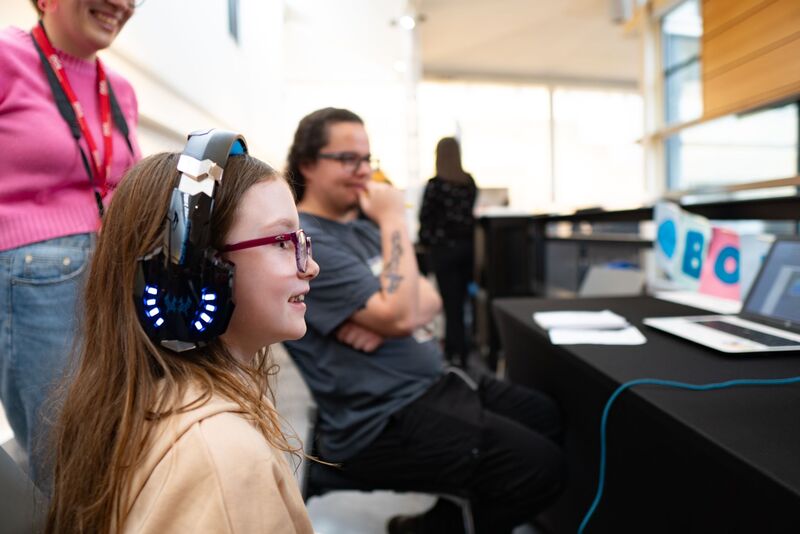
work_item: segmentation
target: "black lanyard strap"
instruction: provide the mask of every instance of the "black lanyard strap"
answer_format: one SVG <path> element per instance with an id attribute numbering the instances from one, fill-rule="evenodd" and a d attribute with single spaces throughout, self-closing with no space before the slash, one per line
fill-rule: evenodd
<path id="1" fill-rule="evenodd" d="M 134 150 L 130 139 L 129 128 L 119 105 L 113 89 L 110 80 L 106 80 L 110 99 L 111 112 L 112 116 L 112 120 L 117 128 L 123 136 L 127 146 L 131 155 L 134 155 Z"/>
<path id="2" fill-rule="evenodd" d="M 55 101 L 58 111 L 69 127 L 72 135 L 76 142 L 81 155 L 81 159 L 89 180 L 96 202 L 100 218 L 102 219 L 104 212 L 103 199 L 96 186 L 93 174 L 86 154 L 79 142 L 81 137 L 80 127 L 73 107 L 70 103 L 64 90 L 59 83 L 55 73 L 36 40 L 32 37 L 34 46 L 39 56 Z M 113 122 L 124 138 L 130 154 L 134 156 L 134 150 L 130 137 L 129 128 L 117 100 L 110 81 L 107 81 L 112 118 Z"/>

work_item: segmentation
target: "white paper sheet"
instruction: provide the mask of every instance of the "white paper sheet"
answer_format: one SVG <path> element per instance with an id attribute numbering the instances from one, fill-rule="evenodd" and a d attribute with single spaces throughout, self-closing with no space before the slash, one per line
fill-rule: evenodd
<path id="1" fill-rule="evenodd" d="M 545 329 L 558 328 L 581 329 L 592 329 L 596 330 L 605 329 L 620 329 L 625 327 L 629 324 L 625 318 L 609 310 L 601 311 L 564 311 L 538 312 L 533 314 L 534 321 L 540 326 Z"/>
<path id="2" fill-rule="evenodd" d="M 552 343 L 557 345 L 578 344 L 615 345 L 638 345 L 646 343 L 646 337 L 634 326 L 630 326 L 626 328 L 615 330 L 603 329 L 601 330 L 589 329 L 554 328 L 549 330 L 549 336 Z"/>

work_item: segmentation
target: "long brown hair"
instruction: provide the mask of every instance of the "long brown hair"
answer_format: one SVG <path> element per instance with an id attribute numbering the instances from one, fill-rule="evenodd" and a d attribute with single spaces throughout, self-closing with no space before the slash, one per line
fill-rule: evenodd
<path id="1" fill-rule="evenodd" d="M 178 154 L 161 154 L 149 157 L 136 165 L 123 177 L 106 216 L 90 266 L 85 295 L 81 345 L 78 351 L 77 367 L 67 389 L 56 430 L 54 488 L 47 524 L 47 533 L 85 533 L 108 532 L 124 525 L 129 484 L 151 435 L 153 422 L 177 412 L 197 407 L 216 394 L 237 403 L 272 445 L 283 451 L 296 452 L 281 431 L 280 419 L 271 404 L 263 401 L 265 395 L 272 397 L 269 380 L 277 368 L 271 364 L 266 348 L 259 351 L 252 365 L 240 364 L 219 339 L 195 351 L 178 355 L 151 343 L 136 318 L 133 291 L 138 258 L 153 250 L 160 242 L 171 192 L 176 183 Z M 212 244 L 219 249 L 232 225 L 242 196 L 253 185 L 264 180 L 281 179 L 272 168 L 251 156 L 231 156 L 218 189 L 212 221 Z M 189 383 L 198 386 L 202 395 L 187 404 L 179 405 Z"/>
<path id="2" fill-rule="evenodd" d="M 461 183 L 465 183 L 469 182 L 469 176 L 462 168 L 459 142 L 454 137 L 444 137 L 437 143 L 436 152 L 436 175 L 450 182 Z"/>

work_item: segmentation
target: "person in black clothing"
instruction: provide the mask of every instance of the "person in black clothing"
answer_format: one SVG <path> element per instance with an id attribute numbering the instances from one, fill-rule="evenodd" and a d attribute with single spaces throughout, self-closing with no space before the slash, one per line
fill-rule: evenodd
<path id="1" fill-rule="evenodd" d="M 465 305 L 468 301 L 468 287 L 473 278 L 474 258 L 473 236 L 475 223 L 473 213 L 477 192 L 477 188 L 471 175 L 462 170 L 459 143 L 454 137 L 445 137 L 438 142 L 436 152 L 436 175 L 427 182 L 419 215 L 419 242 L 427 251 L 444 304 L 445 324 L 445 355 L 449 362 L 464 367 L 470 348 L 464 318 Z"/>

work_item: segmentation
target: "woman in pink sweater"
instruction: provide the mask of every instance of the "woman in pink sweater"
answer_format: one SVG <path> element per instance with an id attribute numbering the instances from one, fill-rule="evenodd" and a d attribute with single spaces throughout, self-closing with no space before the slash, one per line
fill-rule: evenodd
<path id="1" fill-rule="evenodd" d="M 39 486 L 47 485 L 41 452 L 47 427 L 46 399 L 65 366 L 81 315 L 76 301 L 101 218 L 101 212 L 123 172 L 140 157 L 134 134 L 137 126 L 137 103 L 132 87 L 125 79 L 104 67 L 96 53 L 110 45 L 135 10 L 131 0 L 39 0 L 35 4 L 41 19 L 31 32 L 12 27 L 0 31 L 0 145 L 4 154 L 0 161 L 0 381 L 0 398 L 19 444 L 29 452 L 31 474 Z"/>

